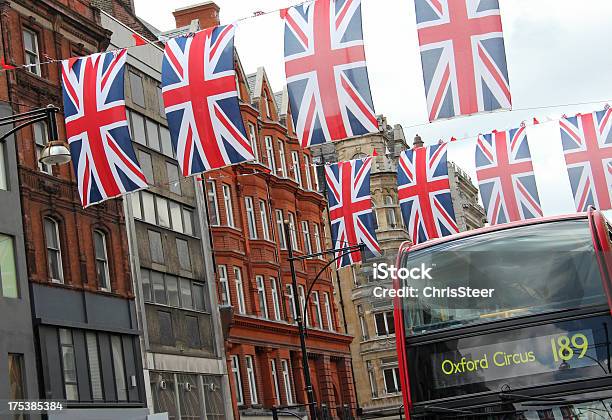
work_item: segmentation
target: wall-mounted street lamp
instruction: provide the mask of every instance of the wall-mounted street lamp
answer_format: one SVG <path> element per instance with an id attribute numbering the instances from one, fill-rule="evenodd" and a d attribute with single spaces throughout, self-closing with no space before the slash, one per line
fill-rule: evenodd
<path id="1" fill-rule="evenodd" d="M 66 143 L 58 139 L 58 133 L 56 115 L 59 110 L 56 106 L 50 105 L 44 108 L 35 109 L 31 111 L 0 118 L 0 126 L 13 125 L 15 126 L 0 136 L 0 143 L 4 143 L 8 137 L 23 128 L 40 121 L 46 122 L 48 136 L 48 140 L 40 156 L 40 162 L 47 165 L 67 164 L 71 159 L 71 155 Z"/>

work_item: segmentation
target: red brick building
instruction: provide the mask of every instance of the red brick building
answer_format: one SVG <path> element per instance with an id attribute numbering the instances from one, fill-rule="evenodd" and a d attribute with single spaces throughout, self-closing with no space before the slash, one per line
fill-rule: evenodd
<path id="1" fill-rule="evenodd" d="M 139 343 L 139 332 L 136 323 L 122 200 L 113 200 L 85 209 L 81 206 L 72 165 L 50 168 L 38 162 L 39 154 L 47 140 L 45 123 L 37 123 L 19 131 L 15 138 L 18 172 L 8 175 L 19 179 L 27 271 L 34 323 L 34 333 L 39 370 L 38 375 L 39 395 L 26 395 L 28 399 L 66 400 L 69 409 L 95 416 L 95 412 L 112 406 L 127 418 L 136 412 L 146 412 Z M 61 108 L 62 100 L 59 64 L 39 64 L 50 60 L 85 55 L 107 49 L 111 34 L 100 25 L 99 10 L 91 6 L 89 0 L 47 0 L 35 1 L 17 0 L 0 4 L 0 23 L 2 30 L 3 57 L 9 65 L 33 64 L 30 68 L 1 73 L 0 99 L 10 102 L 14 114 L 53 104 Z M 66 139 L 62 113 L 58 117 L 59 138 Z M 24 368 L 34 370 L 36 365 L 28 363 Z M 21 293 L 28 294 L 27 288 Z"/>
<path id="2" fill-rule="evenodd" d="M 273 93 L 263 68 L 252 75 L 246 76 L 236 56 L 237 79 L 242 115 L 247 133 L 255 150 L 256 162 L 231 167 L 208 173 L 204 177 L 216 268 L 219 304 L 234 308 L 226 340 L 226 349 L 235 416 L 247 416 L 272 407 L 306 403 L 298 330 L 294 322 L 295 313 L 291 294 L 297 293 L 302 303 L 309 284 L 327 260 L 318 258 L 296 263 L 299 290 L 292 290 L 282 220 L 289 220 L 292 227 L 291 240 L 298 256 L 316 252 L 325 247 L 323 217 L 326 201 L 319 191 L 310 153 L 299 145 L 292 126 L 286 93 Z M 340 325 L 333 294 L 332 271 L 327 271 L 319 279 L 309 299 L 307 340 L 309 364 L 317 402 L 330 408 L 333 416 L 337 414 L 336 408 L 347 406 L 354 410 L 356 406 L 349 351 L 351 337 L 339 332 Z M 200 26 L 218 24 L 218 8 L 212 1 L 204 4 L 175 12 L 177 26 L 189 24 L 193 19 L 199 19 Z"/>

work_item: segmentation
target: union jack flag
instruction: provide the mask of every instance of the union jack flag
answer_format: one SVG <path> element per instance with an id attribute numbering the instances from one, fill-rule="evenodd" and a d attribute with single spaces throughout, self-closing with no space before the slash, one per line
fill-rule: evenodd
<path id="1" fill-rule="evenodd" d="M 284 45 L 285 66 L 288 92 L 294 127 L 303 147 L 340 140 L 349 137 L 378 131 L 378 123 L 372 101 L 366 64 L 361 19 L 361 0 L 319 0 L 314 2 L 285 9 L 280 13 L 285 22 Z"/>
<path id="2" fill-rule="evenodd" d="M 612 142 L 611 123 L 612 109 L 605 110 L 586 114 L 579 114 L 573 117 L 565 117 L 560 120 L 561 137 L 567 169 L 577 211 L 585 212 L 590 204 L 599 209 L 612 209 Z"/>
<path id="3" fill-rule="evenodd" d="M 495 131 L 490 134 L 479 136 L 476 147 L 475 158 L 480 193 L 489 221 L 492 225 L 534 218 L 543 216 L 533 169 L 531 155 L 527 139 L 525 127 L 504 131 Z"/>
<path id="4" fill-rule="evenodd" d="M 137 161 L 130 137 L 126 115 L 124 91 L 124 76 L 127 51 L 123 49 L 118 51 L 94 54 L 86 57 L 62 60 L 62 81 L 65 122 L 68 141 L 82 205 L 86 207 L 120 195 L 146 187 L 146 179 Z"/>
<path id="5" fill-rule="evenodd" d="M 446 143 L 424 147 L 420 147 L 402 152 L 398 166 L 398 195 L 404 223 L 407 227 L 413 243 L 421 243 L 431 239 L 446 236 L 460 232 L 455 217 L 451 196 L 448 172 Z"/>
<path id="6" fill-rule="evenodd" d="M 361 243 L 365 244 L 368 250 L 376 255 L 380 255 L 380 247 L 376 238 L 373 220 L 370 190 L 370 174 L 372 162 L 372 157 L 336 163 L 325 167 L 327 193 L 331 223 L 332 242 L 335 249 L 339 249 L 357 245 Z M 360 251 L 355 251 L 337 260 L 337 268 L 343 267 L 363 261 Z M 337 252 L 335 256 L 339 256 L 342 252 Z"/>
<path id="7" fill-rule="evenodd" d="M 247 138 L 239 106 L 234 67 L 234 25 L 213 27 L 191 34 L 170 39 L 166 44 L 162 66 L 162 93 L 173 146 L 184 177 L 210 170 L 255 159 L 252 148 Z"/>
<path id="8" fill-rule="evenodd" d="M 511 99 L 501 19 L 498 0 L 415 0 L 417 25 L 428 111 L 430 121 L 485 111 L 511 108 Z"/>

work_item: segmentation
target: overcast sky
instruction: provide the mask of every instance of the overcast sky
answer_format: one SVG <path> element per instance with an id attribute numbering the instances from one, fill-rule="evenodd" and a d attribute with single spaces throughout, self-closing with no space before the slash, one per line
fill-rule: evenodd
<path id="1" fill-rule="evenodd" d="M 428 124 L 413 5 L 413 0 L 362 0 L 365 46 L 375 112 L 386 116 L 390 124 L 401 124 L 408 139 L 419 133 L 428 145 L 452 137 L 468 139 L 453 143 L 449 149 L 449 159 L 455 161 L 476 180 L 474 164 L 474 138 L 479 133 L 512 128 L 535 116 L 543 123 L 527 129 L 541 201 L 546 215 L 574 212 L 574 207 L 561 149 L 558 125 L 554 120 L 564 113 L 568 115 L 602 109 L 608 100 L 612 103 L 612 56 L 609 52 L 609 44 L 612 37 L 612 1 L 605 0 L 500 0 L 514 111 L 479 115 Z M 264 66 L 274 90 L 281 90 L 284 82 L 283 48 L 283 27 L 278 12 L 240 22 L 236 34 L 236 46 L 246 73 L 255 72 L 258 66 Z M 200 0 L 134 0 L 137 14 L 161 30 L 168 30 L 175 27 L 171 10 L 196 3 Z M 300 0 L 215 0 L 221 9 L 220 14 L 222 25 L 249 16 L 256 11 L 270 11 L 296 3 Z M 521 109 L 599 101 L 592 104 L 520 111 Z"/>

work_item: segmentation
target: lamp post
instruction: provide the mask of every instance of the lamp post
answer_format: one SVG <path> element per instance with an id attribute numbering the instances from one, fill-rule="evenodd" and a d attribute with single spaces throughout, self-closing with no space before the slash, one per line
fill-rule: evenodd
<path id="1" fill-rule="evenodd" d="M 293 296 L 293 304 L 296 309 L 296 322 L 299 330 L 302 359 L 302 366 L 304 373 L 304 379 L 311 419 L 317 420 L 317 413 L 315 403 L 314 392 L 310 375 L 307 355 L 306 338 L 304 322 L 303 316 L 306 312 L 309 297 L 314 285 L 322 273 L 335 261 L 344 256 L 356 251 L 360 251 L 364 248 L 363 244 L 337 249 L 328 250 L 317 253 L 294 257 L 290 232 L 291 227 L 289 221 L 285 220 L 283 224 L 284 226 L 284 234 L 288 252 L 288 258 L 292 280 Z M 294 261 L 299 260 L 303 260 L 332 253 L 340 253 L 341 253 L 327 263 L 317 274 L 309 287 L 305 297 L 304 307 L 300 306 L 297 294 L 298 289 L 297 278 L 295 270 Z"/>
<path id="2" fill-rule="evenodd" d="M 71 156 L 66 143 L 58 139 L 58 133 L 56 115 L 59 110 L 56 106 L 48 105 L 47 107 L 35 109 L 31 111 L 0 118 L 0 127 L 10 125 L 15 126 L 0 136 L 0 144 L 5 142 L 8 137 L 23 128 L 38 122 L 45 121 L 47 126 L 48 141 L 43 150 L 40 157 L 40 162 L 47 165 L 64 164 L 70 162 Z"/>

